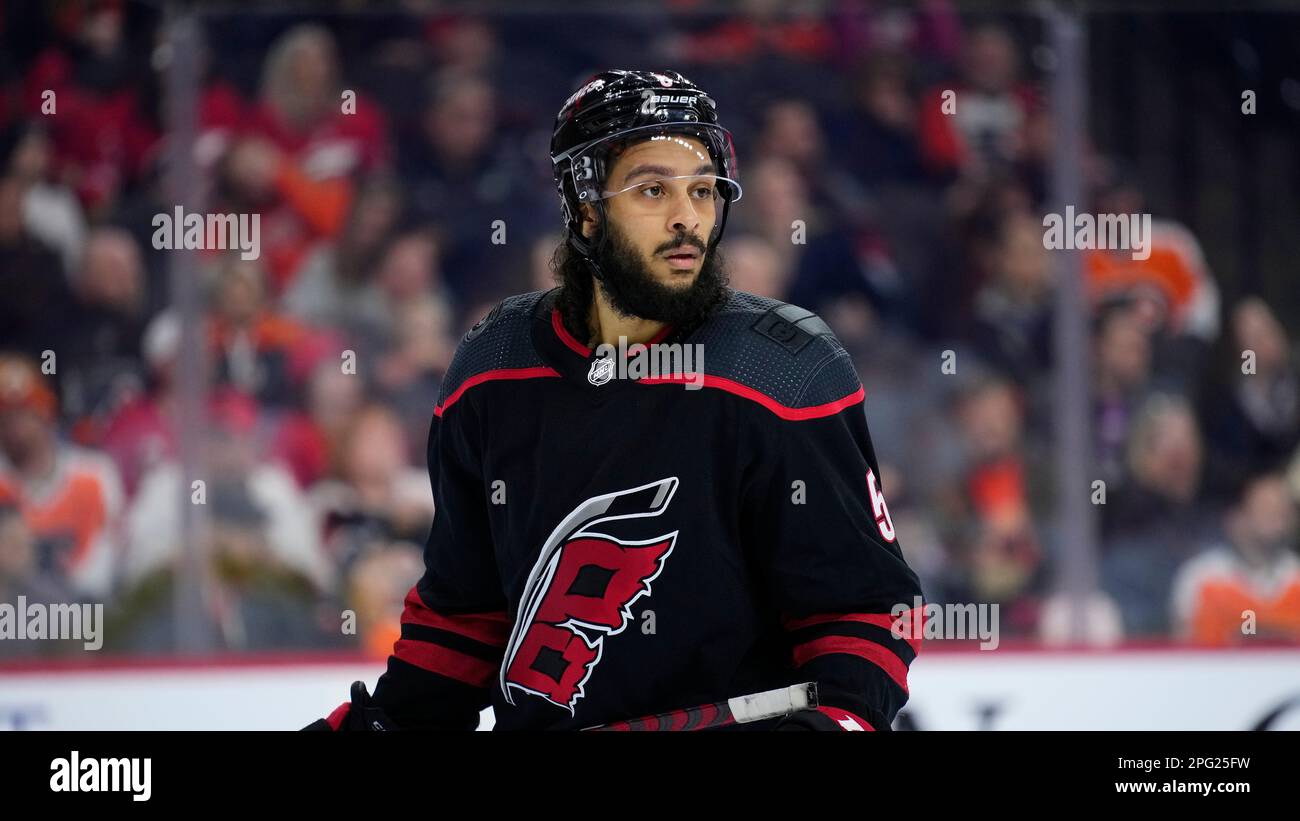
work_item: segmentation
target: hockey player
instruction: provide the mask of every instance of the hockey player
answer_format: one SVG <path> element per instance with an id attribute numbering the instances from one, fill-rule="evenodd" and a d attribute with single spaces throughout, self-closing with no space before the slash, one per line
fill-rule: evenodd
<path id="1" fill-rule="evenodd" d="M 462 339 L 434 410 L 427 455 L 437 511 L 425 551 L 426 572 L 408 595 L 399 638 L 373 697 L 357 682 L 352 700 L 311 726 L 321 729 L 473 729 L 490 703 L 499 729 L 580 729 L 809 681 L 818 684 L 818 706 L 740 727 L 885 731 L 907 698 L 907 672 L 920 641 L 890 625 L 908 622 L 919 582 L 902 557 L 884 498 L 865 416 L 864 392 L 848 355 L 822 320 L 804 309 L 729 289 L 717 253 L 730 205 L 742 195 L 730 133 L 718 124 L 715 101 L 678 72 L 615 71 L 596 74 L 567 100 L 557 116 L 550 149 L 568 237 L 557 255 L 560 288 L 506 298 Z M 614 360 L 687 347 L 696 353 L 690 370 L 658 371 Z"/>

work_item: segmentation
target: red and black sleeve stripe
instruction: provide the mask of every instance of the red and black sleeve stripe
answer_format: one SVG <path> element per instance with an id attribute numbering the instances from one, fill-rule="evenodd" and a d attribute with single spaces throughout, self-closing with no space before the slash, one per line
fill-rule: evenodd
<path id="1" fill-rule="evenodd" d="M 802 678 L 818 681 L 822 704 L 867 720 L 874 730 L 888 725 L 907 700 L 909 694 L 907 676 L 910 665 L 920 650 L 922 610 L 914 609 L 901 620 L 888 613 L 826 613 L 786 619 L 784 623 L 792 645 L 793 665 Z M 896 623 L 905 628 L 903 638 L 896 637 L 891 628 Z"/>
<path id="2" fill-rule="evenodd" d="M 489 690 L 502 661 L 511 626 L 505 611 L 454 612 L 430 607 L 413 587 L 405 599 L 405 607 L 401 620 L 401 637 L 397 640 L 385 674 L 376 693 L 376 698 L 400 726 L 473 729 L 477 725 L 478 713 L 490 703 Z"/>
<path id="3" fill-rule="evenodd" d="M 508 637 L 509 627 L 505 611 L 456 614 L 436 611 L 428 607 L 414 588 L 407 595 L 401 623 L 401 637 L 394 645 L 394 657 L 423 670 L 478 688 L 486 688 L 498 671 Z"/>

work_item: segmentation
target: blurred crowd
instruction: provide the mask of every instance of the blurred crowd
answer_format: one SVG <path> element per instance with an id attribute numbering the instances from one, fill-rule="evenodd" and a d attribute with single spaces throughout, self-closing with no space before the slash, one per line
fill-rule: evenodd
<path id="1" fill-rule="evenodd" d="M 773 2 L 745 2 L 732 14 L 609 16 L 599 38 L 569 15 L 381 14 L 313 19 L 235 14 L 206 20 L 193 150 L 206 212 L 260 214 L 261 255 L 199 254 L 208 396 L 203 419 L 176 419 L 182 324 L 169 290 L 170 253 L 154 249 L 152 217 L 175 207 L 166 190 L 163 76 L 171 61 L 157 13 L 130 3 L 54 4 L 0 21 L 0 598 L 107 602 L 106 648 L 119 652 L 173 652 L 179 560 L 189 548 L 205 562 L 201 609 L 219 647 L 240 651 L 348 648 L 386 655 L 434 513 L 424 447 L 439 386 L 461 334 L 503 296 L 554 285 L 550 262 L 561 222 L 546 151 L 555 110 L 596 68 L 673 66 L 711 92 L 736 137 L 744 191 L 722 247 L 733 287 L 810 307 L 828 320 L 860 369 L 883 480 L 904 551 L 931 601 L 999 603 L 1002 637 L 1061 641 L 1069 620 L 1059 597 L 1052 397 L 1055 260 L 1042 241 L 1051 125 L 1034 31 L 958 16 L 947 2 L 807 4 L 817 13 L 782 13 Z M 1096 641 L 1170 638 L 1216 644 L 1263 639 L 1300 641 L 1300 355 L 1293 337 L 1299 316 L 1280 316 L 1255 295 L 1225 305 L 1211 262 L 1191 229 L 1155 213 L 1148 259 L 1123 251 L 1084 252 L 1091 346 L 1092 487 L 1102 564 L 1087 626 Z M 1143 194 L 1121 157 L 1081 156 L 1091 213 L 1144 213 Z M 181 473 L 179 439 L 200 434 L 203 486 Z M 203 501 L 206 526 L 188 527 L 184 505 Z M 50 650 L 7 641 L 0 655 Z"/>

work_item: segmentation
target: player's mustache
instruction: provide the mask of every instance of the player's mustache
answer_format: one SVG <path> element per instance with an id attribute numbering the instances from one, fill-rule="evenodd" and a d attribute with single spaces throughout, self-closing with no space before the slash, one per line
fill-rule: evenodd
<path id="1" fill-rule="evenodd" d="M 659 254 L 685 245 L 689 245 L 698 249 L 702 255 L 706 250 L 705 243 L 695 234 L 688 236 L 682 233 L 670 241 L 656 248 L 654 253 Z"/>

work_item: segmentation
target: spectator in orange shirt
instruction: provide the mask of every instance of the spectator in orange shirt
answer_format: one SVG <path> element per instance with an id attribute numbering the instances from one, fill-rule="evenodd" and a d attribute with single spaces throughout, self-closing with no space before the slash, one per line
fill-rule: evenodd
<path id="1" fill-rule="evenodd" d="M 8 502 L 0 502 L 0 602 L 13 602 L 17 595 L 24 595 L 33 601 L 56 602 L 70 601 L 73 593 L 59 576 L 41 568 L 37 542 L 18 507 Z M 28 642 L 4 642 L 0 648 L 15 644 L 33 644 Z"/>
<path id="2" fill-rule="evenodd" d="M 1043 551 L 1033 514 L 1036 501 L 1032 494 L 1044 484 L 1023 432 L 1023 407 L 1016 387 L 1002 377 L 986 377 L 966 386 L 957 397 L 954 416 L 962 439 L 963 459 L 953 483 L 943 491 L 948 514 L 944 532 L 956 555 L 954 569 L 957 573 L 949 582 L 948 593 L 957 601 L 999 602 L 1003 606 L 1002 627 L 1005 633 L 1030 633 L 1037 617 L 1038 595 L 1043 568 Z"/>
<path id="3" fill-rule="evenodd" d="M 1257 476 L 1247 482 L 1236 505 L 1228 512 L 1225 524 L 1227 540 L 1185 563 L 1177 575 L 1171 602 L 1176 629 L 1184 639 L 1201 644 L 1235 644 L 1252 638 L 1300 641 L 1300 557 L 1297 553 L 1298 513 L 1284 477 L 1277 472 Z"/>
<path id="4" fill-rule="evenodd" d="M 56 603 L 73 601 L 75 595 L 58 575 L 41 568 L 36 540 L 18 508 L 10 503 L 0 502 L 0 602 L 15 603 L 18 596 L 25 596 L 29 602 Z M 27 641 L 0 641 L 0 659 L 58 653 L 62 642 Z"/>
<path id="5" fill-rule="evenodd" d="M 1218 285 L 1195 235 L 1179 222 L 1151 216 L 1143 194 L 1136 186 L 1122 181 L 1110 181 L 1098 192 L 1094 203 L 1098 214 L 1135 215 L 1149 218 L 1150 236 L 1143 237 L 1144 251 L 1137 248 L 1136 238 L 1130 238 L 1131 248 L 1097 248 L 1082 251 L 1086 287 L 1094 307 L 1119 299 L 1130 302 L 1151 338 L 1154 368 L 1163 389 L 1188 394 L 1199 379 L 1209 348 L 1219 336 L 1221 302 Z"/>
<path id="6" fill-rule="evenodd" d="M 16 505 L 37 541 L 40 566 L 62 578 L 81 593 L 103 598 L 111 591 L 118 565 L 117 526 L 123 503 L 123 492 L 115 466 L 105 456 L 61 443 L 57 435 L 55 395 L 36 366 L 28 359 L 0 354 L 0 501 Z"/>
<path id="7" fill-rule="evenodd" d="M 222 259 L 208 331 L 209 343 L 216 359 L 216 384 L 230 385 L 270 406 L 285 408 L 293 405 L 297 390 L 306 380 L 311 368 L 326 349 L 327 334 L 318 334 L 277 310 L 267 294 L 264 270 L 257 262 L 241 260 L 236 253 Z"/>

